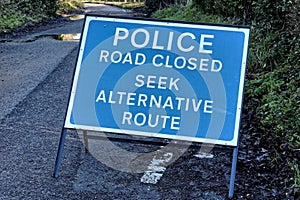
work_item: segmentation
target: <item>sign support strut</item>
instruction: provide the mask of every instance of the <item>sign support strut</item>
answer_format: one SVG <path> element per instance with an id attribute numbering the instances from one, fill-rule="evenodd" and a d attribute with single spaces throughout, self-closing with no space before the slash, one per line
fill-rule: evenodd
<path id="1" fill-rule="evenodd" d="M 250 27 L 172 21 L 133 19 L 125 17 L 110 17 L 98 15 L 86 15 L 81 37 L 75 70 L 63 127 L 62 127 L 53 176 L 57 179 L 63 156 L 64 145 L 68 129 L 83 131 L 83 140 L 86 152 L 88 152 L 88 131 L 115 133 L 169 139 L 175 139 L 192 142 L 208 143 L 218 145 L 231 146 L 232 156 L 228 197 L 233 199 L 238 152 L 238 140 L 246 66 Z"/>
<path id="2" fill-rule="evenodd" d="M 67 132 L 67 129 L 63 127 L 61 133 L 61 135 L 58 150 L 56 159 L 55 163 L 55 167 L 53 176 L 54 178 L 58 178 L 60 165 L 61 164 L 64 147 L 65 140 Z M 235 179 L 236 173 L 236 169 L 238 154 L 238 146 L 237 146 L 233 149 L 232 156 L 232 162 L 230 178 L 229 189 L 228 198 L 231 199 L 233 198 L 234 190 Z M 88 145 L 87 132 L 86 129 L 83 133 L 84 139 L 85 151 L 88 152 Z"/>
<path id="3" fill-rule="evenodd" d="M 55 167 L 53 177 L 56 178 L 58 177 L 60 165 L 62 160 L 62 155 L 63 153 L 65 140 L 67 132 L 67 128 L 66 130 L 63 126 L 61 133 L 61 134 L 58 150 L 56 159 L 55 163 Z"/>
<path id="4" fill-rule="evenodd" d="M 228 197 L 231 199 L 233 197 L 234 191 L 234 185 L 235 181 L 236 169 L 237 162 L 238 152 L 238 146 L 237 146 L 233 149 L 232 158 L 232 163 L 231 174 L 230 179 L 229 192 Z"/>

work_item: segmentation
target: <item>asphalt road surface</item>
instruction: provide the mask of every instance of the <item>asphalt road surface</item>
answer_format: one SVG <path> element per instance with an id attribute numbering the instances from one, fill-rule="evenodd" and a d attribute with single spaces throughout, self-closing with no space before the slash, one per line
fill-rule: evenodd
<path id="1" fill-rule="evenodd" d="M 122 199 L 226 199 L 228 190 L 231 163 L 230 154 L 221 152 L 212 154 L 200 155 L 196 149 L 176 146 L 169 149 L 148 143 L 112 142 L 107 140 L 89 139 L 90 152 L 86 152 L 82 138 L 82 132 L 68 131 L 62 163 L 58 178 L 53 178 L 54 165 L 59 141 L 61 128 L 63 124 L 79 43 L 76 36 L 72 41 L 62 41 L 57 39 L 60 34 L 76 34 L 81 32 L 83 20 L 79 19 L 58 25 L 43 31 L 0 42 L 0 109 L 0 199 Z M 113 7 L 101 5 L 87 4 L 86 12 L 115 15 L 132 15 L 127 11 Z"/>

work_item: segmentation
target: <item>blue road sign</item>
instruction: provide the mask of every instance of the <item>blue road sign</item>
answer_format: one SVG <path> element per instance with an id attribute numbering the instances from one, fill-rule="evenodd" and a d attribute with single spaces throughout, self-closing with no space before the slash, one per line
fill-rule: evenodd
<path id="1" fill-rule="evenodd" d="M 86 16 L 80 47 L 69 105 L 64 127 L 88 130 L 112 132 L 184 140 L 233 146 L 237 146 L 240 122 L 249 35 L 249 28 L 232 26 L 205 24 L 196 24 L 177 22 L 157 21 L 134 19 L 93 16 Z"/>

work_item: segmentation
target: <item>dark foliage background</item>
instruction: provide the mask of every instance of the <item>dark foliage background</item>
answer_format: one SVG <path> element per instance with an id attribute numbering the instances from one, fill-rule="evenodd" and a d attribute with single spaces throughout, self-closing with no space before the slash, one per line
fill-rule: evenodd
<path id="1" fill-rule="evenodd" d="M 57 1 L 53 0 L 54 1 L 48 0 L 41 1 L 29 0 L 2 0 L 0 3 L 0 33 L 4 33 L 9 32 L 17 28 L 25 25 L 37 23 L 43 21 L 48 20 L 56 16 L 57 6 Z"/>
<path id="2" fill-rule="evenodd" d="M 30 15 L 35 15 L 52 16 L 56 14 L 57 6 L 57 1 L 55 0 L 45 0 L 41 1 L 31 0 L 5 0 L 0 3 L 3 4 L 3 5 L 12 7 L 17 10 L 25 14 Z"/>

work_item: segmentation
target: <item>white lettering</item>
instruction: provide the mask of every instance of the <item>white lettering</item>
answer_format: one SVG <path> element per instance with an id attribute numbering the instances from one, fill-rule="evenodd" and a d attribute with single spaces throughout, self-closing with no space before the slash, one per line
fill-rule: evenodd
<path id="1" fill-rule="evenodd" d="M 132 59 L 131 54 L 129 51 L 125 56 L 122 62 L 122 64 L 125 64 L 127 62 L 130 64 L 132 64 Z"/>
<path id="2" fill-rule="evenodd" d="M 117 92 L 117 93 L 119 96 L 119 104 L 122 104 L 123 95 L 124 97 L 126 94 L 126 92 Z"/>
<path id="3" fill-rule="evenodd" d="M 135 63 L 136 65 L 140 65 L 144 64 L 146 60 L 146 56 L 145 55 L 141 53 L 137 53 L 135 59 Z M 139 61 L 139 58 L 141 58 L 141 61 Z"/>
<path id="4" fill-rule="evenodd" d="M 222 68 L 222 62 L 219 60 L 212 60 L 211 69 L 212 72 L 219 72 Z M 219 67 L 216 67 L 217 66 Z"/>
<path id="5" fill-rule="evenodd" d="M 135 104 L 134 100 L 135 100 L 136 93 L 128 93 L 127 96 L 126 105 L 129 105 L 134 106 Z"/>
<path id="6" fill-rule="evenodd" d="M 154 106 L 153 105 L 153 104 L 158 108 L 160 108 L 161 104 L 162 96 L 158 96 L 158 100 L 156 97 L 157 96 L 151 95 L 150 98 L 149 108 L 150 107 Z"/>
<path id="7" fill-rule="evenodd" d="M 165 109 L 168 107 L 171 109 L 174 109 L 173 105 L 172 98 L 171 96 L 168 96 L 162 108 Z"/>
<path id="8" fill-rule="evenodd" d="M 180 117 L 172 117 L 171 120 L 171 125 L 170 129 L 179 130 L 180 121 Z"/>
<path id="9" fill-rule="evenodd" d="M 138 48 L 142 48 L 146 47 L 150 40 L 150 35 L 148 31 L 144 29 L 135 29 L 137 30 L 133 31 L 131 38 L 131 43 L 134 47 Z M 136 36 L 139 32 L 140 33 L 144 34 L 144 38 L 145 37 L 143 42 L 139 44 L 136 41 Z"/>
<path id="10" fill-rule="evenodd" d="M 177 82 L 181 79 L 177 78 L 176 77 L 175 81 L 173 77 L 170 78 L 169 88 L 171 91 L 173 86 L 174 88 L 174 89 L 178 91 L 179 89 L 177 85 Z"/>
<path id="11" fill-rule="evenodd" d="M 204 67 L 208 67 L 208 63 L 209 59 L 201 59 L 200 64 L 199 70 L 202 71 L 208 71 L 208 68 L 204 68 Z"/>
<path id="12" fill-rule="evenodd" d="M 162 62 L 158 63 L 156 61 L 157 58 L 159 57 L 161 60 L 165 58 L 161 55 L 159 54 L 158 54 L 154 56 L 152 60 L 152 64 L 156 67 L 160 67 L 164 64 Z"/>
<path id="13" fill-rule="evenodd" d="M 122 124 L 125 124 L 127 122 L 128 125 L 131 125 L 131 121 L 130 121 L 132 117 L 132 113 L 128 112 L 124 112 L 123 115 Z"/>
<path id="14" fill-rule="evenodd" d="M 106 103 L 105 92 L 104 90 L 101 90 L 98 95 L 97 100 L 96 98 L 96 102 L 103 101 L 105 103 Z"/>
<path id="15" fill-rule="evenodd" d="M 147 125 L 152 128 L 154 128 L 160 125 L 161 125 L 162 128 L 167 128 L 165 127 L 169 124 L 170 125 L 169 128 L 173 130 L 179 130 L 180 124 L 180 117 L 175 116 L 157 115 L 149 114 L 147 115 L 143 113 L 136 113 L 134 116 L 131 112 L 125 111 L 123 114 L 122 124 L 132 125 L 131 121 L 133 124 L 140 127 L 143 126 Z"/>
<path id="16" fill-rule="evenodd" d="M 192 101 L 194 112 L 198 112 L 200 107 L 202 103 L 202 99 L 198 101 L 197 106 L 196 104 L 196 100 L 194 99 L 192 99 Z"/>
<path id="17" fill-rule="evenodd" d="M 138 99 L 137 106 L 141 106 L 142 103 L 145 108 L 147 106 L 146 102 L 148 98 L 149 97 L 145 94 L 139 94 Z"/>
<path id="18" fill-rule="evenodd" d="M 166 83 L 167 85 L 166 79 L 167 81 L 168 77 L 159 77 L 158 83 L 158 87 L 157 85 L 158 89 L 166 89 Z"/>
<path id="19" fill-rule="evenodd" d="M 121 28 L 117 27 L 116 30 L 115 36 L 114 37 L 113 46 L 117 46 L 118 44 L 118 40 L 123 40 L 127 38 L 129 34 L 129 31 L 125 28 Z M 120 35 L 121 32 L 123 32 L 123 35 Z"/>
<path id="20" fill-rule="evenodd" d="M 112 99 L 113 93 L 113 91 L 110 91 L 109 94 L 109 98 L 108 103 L 113 104 L 117 103 Z"/>
<path id="21" fill-rule="evenodd" d="M 146 115 L 143 113 L 137 113 L 134 117 L 134 121 L 135 125 L 139 126 L 143 126 L 146 122 Z M 142 119 L 141 122 L 138 122 L 138 118 L 140 117 Z"/>
<path id="22" fill-rule="evenodd" d="M 156 76 L 150 75 L 149 74 L 147 81 L 147 86 L 145 87 L 150 88 L 155 88 L 155 82 Z"/>
<path id="23" fill-rule="evenodd" d="M 211 39 L 215 38 L 214 37 L 214 35 L 211 35 L 201 34 L 200 38 L 199 53 L 201 53 L 212 54 L 212 50 L 210 50 L 204 49 L 204 46 L 212 46 L 212 42 L 206 42 L 205 40 L 206 38 Z"/>
<path id="24" fill-rule="evenodd" d="M 180 56 L 178 57 L 176 57 L 174 61 L 175 67 L 175 68 L 179 69 L 183 69 L 186 65 L 186 59 L 184 57 Z M 180 66 L 178 63 L 180 59 L 182 62 L 182 63 Z"/>
<path id="25" fill-rule="evenodd" d="M 187 48 L 184 48 L 182 45 L 182 41 L 184 37 L 188 36 L 192 38 L 193 39 L 195 39 L 195 35 L 191 33 L 187 32 L 183 33 L 179 36 L 177 41 L 177 45 L 180 51 L 185 52 L 189 52 L 193 50 L 194 48 L 194 46 L 192 45 Z"/>
<path id="26" fill-rule="evenodd" d="M 137 81 L 134 85 L 137 87 L 142 87 L 144 84 L 144 80 L 143 79 L 145 78 L 144 75 L 137 75 L 136 77 L 136 81 Z"/>
<path id="27" fill-rule="evenodd" d="M 119 51 L 115 51 L 111 54 L 110 58 L 111 56 L 111 62 L 115 63 L 119 63 L 121 61 L 122 57 L 122 53 Z"/>
<path id="28" fill-rule="evenodd" d="M 152 117 L 152 114 L 149 114 L 148 125 L 151 127 L 157 127 L 159 122 L 159 115 L 156 115 L 155 119 L 155 123 L 153 124 L 151 123 L 152 119 L 151 121 Z"/>
<path id="29" fill-rule="evenodd" d="M 172 46 L 173 36 L 174 38 L 174 32 L 169 32 L 169 36 L 168 41 L 167 50 L 171 50 Z"/>
<path id="30" fill-rule="evenodd" d="M 206 113 L 211 113 L 209 114 L 213 113 L 212 108 L 213 101 L 209 100 L 205 100 L 204 104 L 204 108 L 203 112 Z"/>
<path id="31" fill-rule="evenodd" d="M 164 48 L 164 46 L 159 46 L 157 45 L 158 41 L 159 31 L 155 31 L 154 34 L 153 43 L 152 48 L 154 49 L 158 49 L 163 50 Z"/>
<path id="32" fill-rule="evenodd" d="M 161 117 L 163 120 L 162 128 L 166 128 L 166 125 L 167 119 L 170 119 L 170 116 L 166 116 L 162 115 Z"/>
<path id="33" fill-rule="evenodd" d="M 195 48 L 193 41 L 195 44 L 196 37 L 193 33 L 189 32 L 185 32 L 178 35 L 174 36 L 174 32 L 170 31 L 168 32 L 165 30 L 160 30 L 150 31 L 146 29 L 140 28 L 136 29 L 131 32 L 125 28 L 117 27 L 115 33 L 113 42 L 113 46 L 117 46 L 121 40 L 125 40 L 130 38 L 131 45 L 136 48 L 145 48 L 150 42 L 151 39 L 152 43 L 151 49 L 165 50 L 164 49 L 169 51 L 173 49 L 173 45 L 176 45 L 179 50 L 183 52 L 192 52 Z M 199 44 L 198 51 L 200 53 L 211 54 L 213 53 L 212 46 L 213 46 L 212 39 L 214 39 L 214 35 L 208 34 L 200 34 Z"/>
<path id="34" fill-rule="evenodd" d="M 109 52 L 106 50 L 101 50 L 99 58 L 99 62 L 102 62 L 102 59 L 106 60 L 105 61 L 105 62 L 109 62 L 108 61 Z"/>

